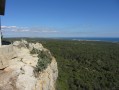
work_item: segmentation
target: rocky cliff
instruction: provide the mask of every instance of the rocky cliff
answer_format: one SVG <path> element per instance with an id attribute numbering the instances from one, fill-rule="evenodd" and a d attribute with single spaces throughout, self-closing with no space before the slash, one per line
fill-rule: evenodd
<path id="1" fill-rule="evenodd" d="M 55 90 L 55 86 L 56 80 L 58 76 L 57 62 L 56 62 L 55 58 L 51 55 L 50 51 L 43 47 L 42 44 L 38 43 L 34 44 L 32 43 L 28 43 L 25 41 L 17 41 L 12 44 L 13 45 L 4 46 L 0 48 L 0 90 Z M 46 53 L 41 56 L 40 54 L 42 54 L 42 52 L 44 52 Z M 45 60 L 50 60 L 47 64 Z M 49 59 L 47 59 L 46 56 L 49 57 L 51 58 Z M 39 65 L 42 65 L 42 67 L 40 66 Z M 45 59 L 42 58 L 45 57 Z M 40 64 L 39 63 L 40 61 Z M 46 64 L 48 65 L 45 65 Z"/>

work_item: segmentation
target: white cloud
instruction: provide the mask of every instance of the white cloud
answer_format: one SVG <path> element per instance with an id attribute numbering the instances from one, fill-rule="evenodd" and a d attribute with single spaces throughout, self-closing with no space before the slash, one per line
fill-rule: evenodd
<path id="1" fill-rule="evenodd" d="M 29 32 L 31 30 L 25 29 L 23 30 L 20 31 L 22 32 Z"/>
<path id="2" fill-rule="evenodd" d="M 28 28 L 30 27 L 24 27 L 10 26 L 1 26 L 1 27 L 4 32 L 9 32 L 7 31 L 12 32 L 28 32 L 41 33 L 55 33 L 59 31 L 55 30 L 53 29 L 55 28 L 49 28 L 43 27 L 45 28 L 39 27 L 35 28 L 37 27 Z"/>
<path id="3" fill-rule="evenodd" d="M 53 30 L 40 30 L 36 32 L 38 32 L 49 33 L 54 33 L 59 31 Z"/>
<path id="4" fill-rule="evenodd" d="M 18 29 L 14 29 L 10 31 L 15 32 L 29 32 L 29 30 L 25 29 L 21 30 L 23 29 L 20 30 Z"/>
<path id="5" fill-rule="evenodd" d="M 2 29 L 13 29 L 17 28 L 17 26 L 1 26 Z"/>

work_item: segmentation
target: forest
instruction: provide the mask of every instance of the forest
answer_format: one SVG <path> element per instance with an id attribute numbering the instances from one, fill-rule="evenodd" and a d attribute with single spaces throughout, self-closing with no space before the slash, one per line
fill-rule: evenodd
<path id="1" fill-rule="evenodd" d="M 26 38 L 27 41 L 32 42 L 39 42 L 43 44 L 43 46 L 49 49 L 54 57 L 56 58 L 58 65 L 58 71 L 59 73 L 56 85 L 56 89 L 59 90 L 119 90 L 119 43 L 106 42 L 96 41 L 77 41 L 65 40 L 49 39 L 45 39 L 33 38 L 35 39 Z M 12 42 L 13 41 L 18 39 L 7 39 Z"/>

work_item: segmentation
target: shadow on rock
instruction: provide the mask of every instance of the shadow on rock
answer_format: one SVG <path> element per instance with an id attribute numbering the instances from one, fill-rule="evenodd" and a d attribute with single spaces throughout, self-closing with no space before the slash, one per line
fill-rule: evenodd
<path id="1" fill-rule="evenodd" d="M 10 45 L 11 43 L 11 42 L 3 40 L 2 43 L 2 45 Z"/>

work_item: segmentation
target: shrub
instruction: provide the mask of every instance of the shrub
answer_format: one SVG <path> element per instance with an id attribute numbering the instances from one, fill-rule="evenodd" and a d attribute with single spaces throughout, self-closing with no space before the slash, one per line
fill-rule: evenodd
<path id="1" fill-rule="evenodd" d="M 38 59 L 39 57 L 38 62 L 35 69 L 36 72 L 43 71 L 46 67 L 47 69 L 48 64 L 51 63 L 51 55 L 48 50 L 46 51 L 41 51 L 34 48 L 29 52 L 32 54 L 38 54 Z"/>
<path id="2" fill-rule="evenodd" d="M 30 51 L 30 54 L 39 54 L 40 52 L 41 51 L 34 48 Z"/>
<path id="3" fill-rule="evenodd" d="M 47 69 L 48 64 L 51 63 L 51 57 L 50 53 L 47 52 L 49 51 L 41 51 L 38 55 L 38 59 L 39 57 L 38 62 L 36 66 L 35 71 L 40 72 L 38 71 L 43 71 L 46 67 Z"/>

